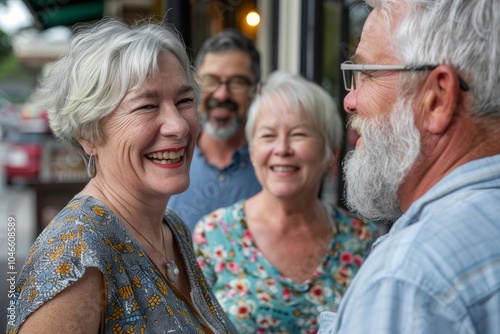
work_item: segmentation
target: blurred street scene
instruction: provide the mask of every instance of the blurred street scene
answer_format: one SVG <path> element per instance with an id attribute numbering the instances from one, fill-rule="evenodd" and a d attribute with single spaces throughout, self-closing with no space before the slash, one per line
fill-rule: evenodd
<path id="1" fill-rule="evenodd" d="M 83 159 L 79 156 L 69 152 L 64 145 L 54 139 L 48 127 L 47 114 L 39 105 L 35 91 L 36 82 L 45 72 L 51 62 L 61 56 L 65 51 L 70 33 L 68 28 L 59 27 L 42 31 L 32 28 L 33 19 L 21 0 L 7 0 L 0 3 L 0 193 L 0 310 L 0 331 L 6 328 L 6 310 L 9 302 L 10 284 L 9 278 L 19 272 L 34 240 L 40 231 L 78 190 L 87 179 Z"/>

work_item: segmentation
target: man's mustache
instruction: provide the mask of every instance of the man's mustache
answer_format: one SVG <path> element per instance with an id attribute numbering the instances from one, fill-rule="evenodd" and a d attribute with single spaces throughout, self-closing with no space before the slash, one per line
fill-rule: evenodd
<path id="1" fill-rule="evenodd" d="M 224 108 L 228 109 L 232 111 L 237 111 L 239 106 L 238 105 L 238 104 L 230 100 L 221 101 L 214 99 L 209 99 L 206 104 L 208 109 L 215 108 Z"/>

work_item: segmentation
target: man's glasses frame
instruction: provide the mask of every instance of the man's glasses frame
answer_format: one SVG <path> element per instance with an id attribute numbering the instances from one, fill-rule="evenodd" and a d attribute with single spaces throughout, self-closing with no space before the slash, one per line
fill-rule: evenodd
<path id="1" fill-rule="evenodd" d="M 236 95 L 249 93 L 248 92 L 251 86 L 256 84 L 248 78 L 244 76 L 240 75 L 236 75 L 223 80 L 219 76 L 212 74 L 207 74 L 202 77 L 201 86 L 204 91 L 208 93 L 212 93 L 218 90 L 222 86 L 220 85 L 225 85 L 229 93 Z"/>
<path id="2" fill-rule="evenodd" d="M 356 90 L 357 84 L 360 80 L 359 76 L 365 71 L 429 71 L 433 70 L 439 66 L 437 65 L 422 65 L 416 66 L 394 65 L 375 65 L 359 64 L 355 64 L 351 61 L 346 61 L 341 64 L 341 68 L 343 75 L 344 89 L 345 87 L 346 91 Z M 464 91 L 468 91 L 469 87 L 467 83 L 459 76 L 458 77 L 460 88 Z"/>

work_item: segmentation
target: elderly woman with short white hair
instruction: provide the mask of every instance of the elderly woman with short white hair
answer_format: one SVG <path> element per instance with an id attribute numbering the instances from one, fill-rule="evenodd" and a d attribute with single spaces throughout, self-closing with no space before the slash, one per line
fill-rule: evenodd
<path id="1" fill-rule="evenodd" d="M 164 211 L 170 196 L 184 191 L 189 186 L 189 168 L 199 127 L 197 111 L 199 92 L 183 43 L 173 32 L 160 24 L 150 23 L 128 26 L 115 20 L 105 20 L 95 26 L 77 33 L 70 42 L 69 54 L 57 62 L 42 84 L 41 90 L 54 134 L 87 157 L 90 181 L 55 218 L 36 240 L 20 275 L 14 300 L 16 304 L 16 321 L 8 327 L 9 333 L 237 333 L 209 289 L 194 256 L 189 230 L 176 214 Z"/>
<path id="2" fill-rule="evenodd" d="M 250 108 L 246 128 L 246 134 L 250 148 L 250 156 L 263 190 L 252 197 L 215 211 L 198 222 L 194 232 L 195 247 L 198 260 L 220 303 L 241 333 L 314 333 L 318 328 L 317 317 L 320 311 L 336 309 L 347 286 L 367 255 L 377 228 L 357 218 L 341 208 L 325 205 L 318 197 L 323 178 L 336 161 L 342 137 L 342 122 L 332 99 L 320 86 L 301 77 L 283 72 L 274 72 L 259 92 Z"/>

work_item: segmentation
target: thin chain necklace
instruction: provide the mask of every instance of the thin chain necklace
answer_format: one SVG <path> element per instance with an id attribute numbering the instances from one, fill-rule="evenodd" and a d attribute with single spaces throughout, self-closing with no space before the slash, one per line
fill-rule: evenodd
<path id="1" fill-rule="evenodd" d="M 179 274 L 179 269 L 175 262 L 172 260 L 170 260 L 151 243 L 145 236 L 130 223 L 125 219 L 123 220 L 136 231 L 153 249 L 165 259 L 165 263 L 166 267 L 167 275 L 168 280 L 174 283 L 177 281 Z M 161 227 L 161 232 L 163 249 L 165 254 L 167 254 L 165 243 L 164 235 L 163 231 L 163 227 Z"/>

